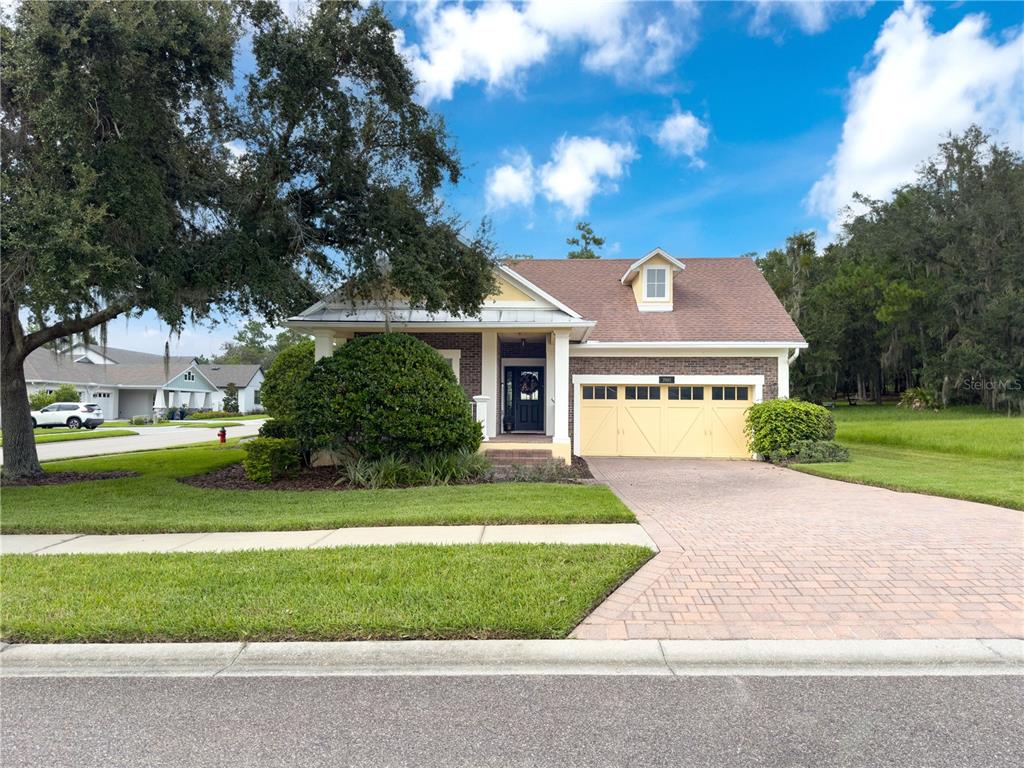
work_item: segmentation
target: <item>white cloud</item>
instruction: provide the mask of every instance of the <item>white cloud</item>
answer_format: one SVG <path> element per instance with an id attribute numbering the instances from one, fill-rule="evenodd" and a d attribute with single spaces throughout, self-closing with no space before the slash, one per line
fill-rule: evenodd
<path id="1" fill-rule="evenodd" d="M 583 45 L 583 66 L 591 71 L 610 73 L 618 80 L 660 76 L 671 70 L 677 57 L 695 43 L 697 8 L 693 3 L 678 2 L 673 5 L 630 3 L 619 0 L 528 0 L 520 5 L 500 0 L 472 6 L 426 3 L 412 16 L 420 38 L 416 43 L 406 44 L 407 35 L 400 30 L 396 41 L 420 83 L 420 99 L 426 103 L 452 98 L 455 87 L 461 83 L 481 82 L 489 89 L 518 88 L 527 69 L 544 61 L 557 46 Z"/>
<path id="2" fill-rule="evenodd" d="M 852 81 L 841 142 L 831 160 L 828 172 L 813 186 L 808 198 L 809 209 L 830 219 L 830 230 L 837 233 L 841 220 L 839 211 L 850 202 L 854 191 L 882 199 L 896 187 L 913 180 L 916 168 L 936 151 L 937 145 L 948 132 L 960 132 L 974 122 L 1019 150 L 1024 142 L 1024 59 L 1020 54 L 1024 36 L 1018 27 L 1012 38 L 997 41 L 986 37 L 987 16 L 979 14 L 967 16 L 950 31 L 938 34 L 928 25 L 928 9 L 908 2 L 887 19 L 873 47 L 868 69 L 856 75 Z"/>
<path id="3" fill-rule="evenodd" d="M 592 197 L 600 192 L 612 192 L 618 188 L 614 182 L 624 175 L 630 162 L 637 157 L 633 145 L 626 143 L 610 143 L 596 137 L 562 137 L 556 144 L 552 151 L 552 159 L 539 168 L 539 180 L 544 195 L 548 200 L 563 205 L 572 215 L 580 215 L 585 212 Z"/>
<path id="4" fill-rule="evenodd" d="M 836 0 L 829 2 L 818 0 L 750 0 L 749 4 L 753 6 L 753 12 L 748 27 L 751 34 L 761 36 L 770 36 L 777 33 L 773 23 L 774 17 L 781 15 L 787 16 L 802 31 L 807 34 L 818 34 L 828 28 L 834 19 L 844 16 L 863 16 L 874 0 Z"/>
<path id="5" fill-rule="evenodd" d="M 528 206 L 532 204 L 536 189 L 535 173 L 532 159 L 526 151 L 520 151 L 510 158 L 510 162 L 494 168 L 488 173 L 486 184 L 486 196 L 488 211 L 515 205 Z"/>
<path id="6" fill-rule="evenodd" d="M 677 110 L 663 121 L 654 137 L 655 141 L 668 153 L 675 156 L 687 156 L 695 167 L 703 167 L 704 163 L 699 157 L 699 153 L 707 146 L 710 131 L 707 125 L 690 112 L 682 112 Z"/>

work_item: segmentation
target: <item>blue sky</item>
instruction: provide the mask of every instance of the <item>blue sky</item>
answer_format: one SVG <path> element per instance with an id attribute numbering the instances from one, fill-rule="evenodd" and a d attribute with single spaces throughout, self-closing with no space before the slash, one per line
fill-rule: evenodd
<path id="1" fill-rule="evenodd" d="M 880 197 L 909 179 L 944 134 L 977 122 L 1017 149 L 1024 149 L 1024 48 L 1022 3 L 604 3 L 547 2 L 540 3 L 388 4 L 386 8 L 401 31 L 398 43 L 421 82 L 419 99 L 444 116 L 466 167 L 462 183 L 444 191 L 449 205 L 472 225 L 490 216 L 500 252 L 560 259 L 576 220 L 586 218 L 607 241 L 606 256 L 637 257 L 658 245 L 678 256 L 730 256 L 777 247 L 793 232 L 815 228 L 824 244 L 838 226 L 840 210 L 855 189 Z M 144 349 L 167 335 L 153 317 L 111 326 L 111 344 Z M 234 331 L 230 325 L 213 329 L 188 329 L 174 345 L 176 351 L 211 354 Z"/>

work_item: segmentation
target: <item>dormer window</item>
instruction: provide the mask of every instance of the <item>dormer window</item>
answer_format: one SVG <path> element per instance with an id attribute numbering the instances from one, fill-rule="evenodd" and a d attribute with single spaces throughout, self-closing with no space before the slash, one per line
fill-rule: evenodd
<path id="1" fill-rule="evenodd" d="M 650 267 L 645 270 L 645 284 L 646 288 L 645 295 L 647 299 L 665 299 L 667 296 L 667 267 Z"/>

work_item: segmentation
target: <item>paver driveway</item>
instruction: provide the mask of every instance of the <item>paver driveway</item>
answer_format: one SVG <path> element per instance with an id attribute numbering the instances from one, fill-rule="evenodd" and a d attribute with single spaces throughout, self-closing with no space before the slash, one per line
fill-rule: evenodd
<path id="1" fill-rule="evenodd" d="M 662 551 L 602 604 L 574 631 L 577 638 L 985 638 L 1024 637 L 1024 514 L 999 507 L 843 483 L 755 462 L 664 459 L 589 459 L 590 469 L 631 507 Z"/>

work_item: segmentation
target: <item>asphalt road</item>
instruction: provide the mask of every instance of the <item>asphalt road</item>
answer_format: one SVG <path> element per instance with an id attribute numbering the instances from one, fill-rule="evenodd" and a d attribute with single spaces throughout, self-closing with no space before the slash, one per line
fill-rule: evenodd
<path id="1" fill-rule="evenodd" d="M 5 768 L 28 766 L 180 766 L 187 768 L 206 766 L 560 766 L 814 766 L 1018 766 L 1024 757 L 1021 677 L 392 677 L 322 678 L 175 678 L 3 679 L 0 760 Z"/>
<path id="2" fill-rule="evenodd" d="M 155 426 L 137 428 L 137 435 L 87 440 L 63 441 L 37 444 L 37 454 L 41 461 L 157 449 L 201 443 L 212 444 L 217 441 L 217 429 L 204 427 Z M 225 428 L 229 438 L 256 435 L 263 420 L 241 421 L 239 426 Z M 0 461 L 2 461 L 2 450 L 0 450 Z"/>

